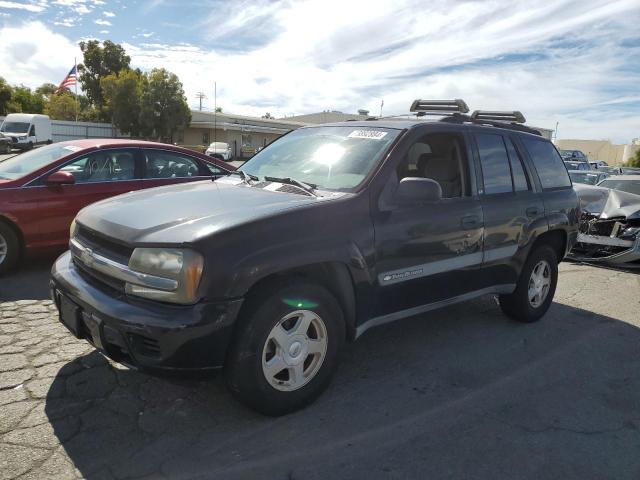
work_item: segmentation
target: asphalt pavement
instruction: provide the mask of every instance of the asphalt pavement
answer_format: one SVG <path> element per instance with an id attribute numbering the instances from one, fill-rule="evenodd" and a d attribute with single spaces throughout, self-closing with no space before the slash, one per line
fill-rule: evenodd
<path id="1" fill-rule="evenodd" d="M 155 378 L 106 361 L 85 342 L 75 339 L 58 323 L 55 309 L 46 298 L 47 271 L 51 261 L 42 260 L 0 281 L 0 479 L 29 478 L 153 479 L 157 478 L 382 479 L 640 479 L 640 275 L 571 263 L 562 264 L 557 296 L 549 312 L 539 323 L 523 325 L 505 319 L 492 296 L 370 330 L 359 341 L 346 348 L 340 368 L 327 392 L 308 408 L 282 418 L 266 418 L 237 404 L 225 389 L 221 378 Z"/>

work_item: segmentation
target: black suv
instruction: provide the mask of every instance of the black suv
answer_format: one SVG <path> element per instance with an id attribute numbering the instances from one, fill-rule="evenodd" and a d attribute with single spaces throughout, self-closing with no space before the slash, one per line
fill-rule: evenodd
<path id="1" fill-rule="evenodd" d="M 534 322 L 547 312 L 556 288 L 557 266 L 577 239 L 578 201 L 559 153 L 550 142 L 525 125 L 520 112 L 469 112 L 463 101 L 414 101 L 411 111 L 419 117 L 436 113 L 444 118 L 435 121 L 374 119 L 301 128 L 279 138 L 226 178 L 134 192 L 102 201 L 81 210 L 71 228 L 70 248 L 52 267 L 51 291 L 62 321 L 77 337 L 86 339 L 113 360 L 150 371 L 224 369 L 228 387 L 239 400 L 266 414 L 278 415 L 300 408 L 318 396 L 329 383 L 345 341 L 353 341 L 371 327 L 488 294 L 498 295 L 503 312 L 520 322 Z"/>

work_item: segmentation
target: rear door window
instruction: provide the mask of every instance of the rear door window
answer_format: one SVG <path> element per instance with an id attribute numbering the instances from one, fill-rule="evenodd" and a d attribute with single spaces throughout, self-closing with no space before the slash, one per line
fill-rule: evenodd
<path id="1" fill-rule="evenodd" d="M 144 150 L 145 160 L 145 173 L 144 178 L 150 179 L 167 178 L 176 178 L 195 177 L 200 175 L 200 171 L 199 166 L 195 159 L 186 156 L 179 153 L 162 150 Z"/>
<path id="2" fill-rule="evenodd" d="M 490 134 L 475 134 L 475 137 L 480 157 L 485 194 L 493 194 L 513 192 L 513 187 L 509 159 L 502 135 Z"/>
<path id="3" fill-rule="evenodd" d="M 547 140 L 522 136 L 521 139 L 532 160 L 541 182 L 543 188 L 547 189 L 569 187 L 571 186 L 571 180 L 560 156 L 552 144 Z"/>
<path id="4" fill-rule="evenodd" d="M 530 185 L 520 157 L 510 138 L 506 137 L 504 139 L 507 149 L 511 167 L 514 189 L 516 192 L 521 191 L 526 191 L 530 189 Z"/>

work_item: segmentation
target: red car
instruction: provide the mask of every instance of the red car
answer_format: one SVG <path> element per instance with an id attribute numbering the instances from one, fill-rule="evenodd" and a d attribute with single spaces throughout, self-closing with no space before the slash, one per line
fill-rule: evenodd
<path id="1" fill-rule="evenodd" d="M 102 199 L 135 190 L 171 184 L 209 179 L 213 176 L 225 175 L 235 169 L 223 161 L 176 146 L 150 142 L 115 139 L 89 139 L 57 143 L 32 150 L 0 162 L 0 274 L 6 271 L 16 264 L 21 255 L 44 250 L 59 250 L 67 245 L 70 225 L 77 212 L 87 205 Z"/>

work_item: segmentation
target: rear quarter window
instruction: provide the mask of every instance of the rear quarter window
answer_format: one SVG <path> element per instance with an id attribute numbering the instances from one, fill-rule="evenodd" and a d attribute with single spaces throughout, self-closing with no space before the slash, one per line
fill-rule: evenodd
<path id="1" fill-rule="evenodd" d="M 541 182 L 543 189 L 570 187 L 571 183 L 567 170 L 560 156 L 552 144 L 545 140 L 526 137 L 522 136 L 521 139 L 532 160 Z"/>

